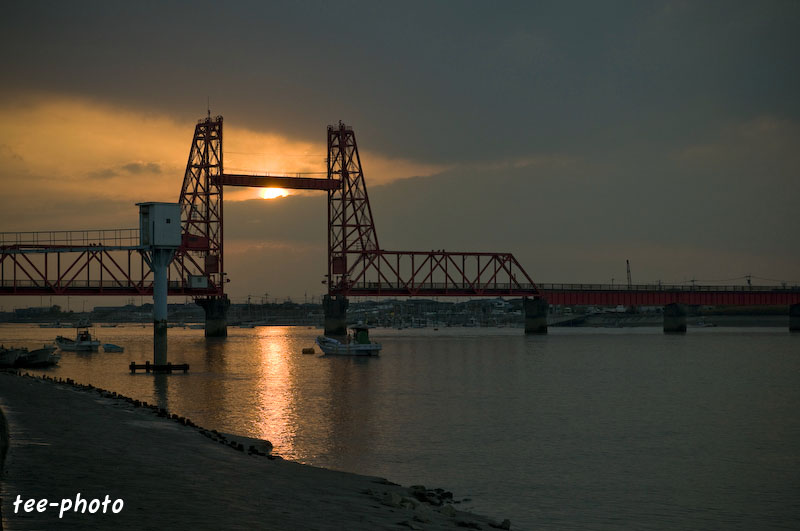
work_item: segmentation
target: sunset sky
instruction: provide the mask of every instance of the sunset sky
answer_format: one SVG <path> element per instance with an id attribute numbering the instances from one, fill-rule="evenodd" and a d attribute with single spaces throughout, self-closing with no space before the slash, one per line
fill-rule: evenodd
<path id="1" fill-rule="evenodd" d="M 630 259 L 635 282 L 715 281 L 745 276 L 800 283 L 800 97 L 800 1 L 755 2 L 227 2 L 4 2 L 0 26 L 0 184 L 0 231 L 136 227 L 139 201 L 177 201 L 195 122 L 210 110 L 225 117 L 225 169 L 237 173 L 324 172 L 326 125 L 341 120 L 355 128 L 381 246 L 395 250 L 511 251 L 538 282 L 608 282 L 625 278 L 625 260 Z M 263 200 L 256 189 L 225 189 L 225 237 L 228 292 L 237 303 L 248 295 L 298 299 L 321 295 L 326 264 L 326 206 L 322 192 Z M 88 306 L 107 304 L 94 298 Z"/>

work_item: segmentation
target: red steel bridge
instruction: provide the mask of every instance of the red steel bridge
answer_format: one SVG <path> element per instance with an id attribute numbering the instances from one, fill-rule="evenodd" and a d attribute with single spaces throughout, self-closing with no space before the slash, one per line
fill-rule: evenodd
<path id="1" fill-rule="evenodd" d="M 386 251 L 379 246 L 354 132 L 342 123 L 328 127 L 327 178 L 240 175 L 225 173 L 223 167 L 223 119 L 207 117 L 196 125 L 179 199 L 182 211 L 182 244 L 169 270 L 169 295 L 193 296 L 197 298 L 224 297 L 225 278 L 223 244 L 223 189 L 230 186 L 263 187 L 325 191 L 328 195 L 328 249 L 327 286 L 330 295 L 353 296 L 407 295 L 490 296 L 539 296 L 535 284 L 511 253 L 425 251 Z M 140 253 L 138 229 L 0 233 L 0 295 L 148 295 L 152 293 L 152 276 Z"/>
<path id="2" fill-rule="evenodd" d="M 386 250 L 379 244 L 354 131 L 340 122 L 327 128 L 327 178 L 241 175 L 225 173 L 223 163 L 223 118 L 209 116 L 196 124 L 179 198 L 182 211 L 182 244 L 169 268 L 168 295 L 192 296 L 200 303 L 225 299 L 225 284 L 223 224 L 223 191 L 225 187 L 269 187 L 326 191 L 328 198 L 328 258 L 326 282 L 329 297 L 340 299 L 353 296 L 432 296 L 479 297 L 519 296 L 533 299 L 546 298 L 551 304 L 590 305 L 663 305 L 672 303 L 720 305 L 788 305 L 800 303 L 800 287 L 746 286 L 708 286 L 552 284 L 536 284 L 511 253 L 491 252 L 409 251 Z M 0 295 L 42 295 L 131 296 L 152 294 L 153 277 L 140 252 L 138 229 L 0 233 Z"/>

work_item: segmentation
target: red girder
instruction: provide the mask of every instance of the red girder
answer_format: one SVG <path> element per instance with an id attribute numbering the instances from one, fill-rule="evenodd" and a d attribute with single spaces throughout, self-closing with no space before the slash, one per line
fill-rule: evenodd
<path id="1" fill-rule="evenodd" d="M 223 185 L 228 186 L 261 187 L 267 188 L 272 187 L 277 188 L 307 190 L 330 190 L 338 188 L 341 184 L 339 180 L 301 177 L 275 176 L 261 176 L 241 175 L 225 174 L 218 177 L 218 182 Z"/>

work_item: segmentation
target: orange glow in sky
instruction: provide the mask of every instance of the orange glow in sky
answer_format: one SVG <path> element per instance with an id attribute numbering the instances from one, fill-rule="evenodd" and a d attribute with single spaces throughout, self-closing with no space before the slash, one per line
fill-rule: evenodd
<path id="1" fill-rule="evenodd" d="M 259 193 L 260 197 L 264 199 L 272 199 L 289 196 L 289 191 L 281 188 L 262 188 Z"/>

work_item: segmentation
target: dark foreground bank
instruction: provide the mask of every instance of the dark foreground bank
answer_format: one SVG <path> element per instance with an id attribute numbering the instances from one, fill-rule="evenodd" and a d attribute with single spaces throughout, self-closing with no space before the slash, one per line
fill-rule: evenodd
<path id="1" fill-rule="evenodd" d="M 8 426 L 8 449 L 2 468 L 2 522 L 12 529 L 276 529 L 423 529 L 427 530 L 508 528 L 510 524 L 459 511 L 450 493 L 418 487 L 405 488 L 377 478 L 327 470 L 287 461 L 268 455 L 266 447 L 245 439 L 237 440 L 194 426 L 190 420 L 172 417 L 136 401 L 94 388 L 0 372 L 0 405 Z M 0 419 L 0 459 L 5 449 L 2 423 Z"/>

